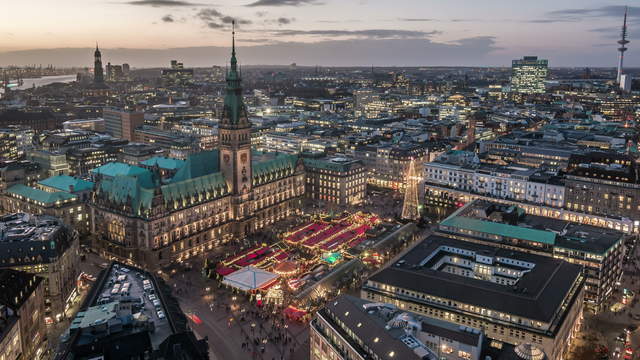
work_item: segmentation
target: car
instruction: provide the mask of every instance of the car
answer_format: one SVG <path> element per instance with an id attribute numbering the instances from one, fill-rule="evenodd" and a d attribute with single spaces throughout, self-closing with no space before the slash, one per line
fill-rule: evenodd
<path id="1" fill-rule="evenodd" d="M 187 317 L 189 317 L 194 323 L 199 325 L 202 324 L 203 321 L 195 314 L 191 313 L 193 314 L 188 314 Z"/>
<path id="2" fill-rule="evenodd" d="M 612 359 L 619 359 L 620 357 L 620 348 L 618 348 L 620 347 L 616 348 L 612 354 Z"/>
<path id="3" fill-rule="evenodd" d="M 638 326 L 636 325 L 629 325 L 624 329 L 627 334 L 632 333 L 638 329 Z"/>
<path id="4" fill-rule="evenodd" d="M 624 343 L 626 340 L 626 333 L 621 333 L 623 334 L 618 335 L 615 340 L 618 342 Z"/>
<path id="5" fill-rule="evenodd" d="M 165 318 L 165 316 L 164 312 L 160 310 L 161 311 L 157 311 L 157 315 L 159 319 L 161 319 Z"/>

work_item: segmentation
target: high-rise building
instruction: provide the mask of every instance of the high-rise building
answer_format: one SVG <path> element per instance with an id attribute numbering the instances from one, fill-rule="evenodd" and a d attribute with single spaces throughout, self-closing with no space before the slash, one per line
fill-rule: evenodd
<path id="1" fill-rule="evenodd" d="M 631 91 L 632 79 L 632 77 L 628 74 L 622 74 L 620 77 L 620 82 L 619 84 L 620 88 L 623 92 L 627 92 L 627 93 Z"/>
<path id="2" fill-rule="evenodd" d="M 548 60 L 538 59 L 538 56 L 525 56 L 523 59 L 513 60 L 512 65 L 511 90 L 513 92 L 525 94 L 545 93 L 545 83 L 548 73 Z"/>
<path id="3" fill-rule="evenodd" d="M 144 113 L 142 112 L 134 111 L 126 109 L 112 108 L 105 108 L 103 111 L 103 117 L 104 119 L 106 132 L 113 136 L 131 141 L 135 141 L 135 129 L 143 125 L 144 123 Z"/>

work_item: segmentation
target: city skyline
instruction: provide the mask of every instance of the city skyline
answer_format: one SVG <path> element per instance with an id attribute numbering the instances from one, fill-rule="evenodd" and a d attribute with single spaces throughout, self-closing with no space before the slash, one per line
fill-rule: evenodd
<path id="1" fill-rule="evenodd" d="M 616 66 L 616 47 L 626 3 L 612 3 L 604 1 L 575 1 L 526 3 L 514 8 L 502 0 L 484 2 L 480 5 L 466 1 L 446 2 L 419 2 L 407 0 L 390 5 L 386 2 L 373 0 L 347 2 L 304 0 L 259 0 L 254 2 L 157 0 L 77 2 L 67 0 L 57 2 L 54 9 L 46 2 L 14 3 L 1 22 L 0 65 L 51 64 L 57 66 L 90 66 L 90 49 L 97 40 L 105 53 L 105 62 L 128 62 L 135 67 L 165 66 L 169 59 L 178 58 L 190 66 L 224 65 L 228 45 L 228 32 L 232 18 L 238 22 L 238 45 L 247 56 L 245 65 L 270 65 L 296 63 L 300 65 L 352 66 L 508 66 L 511 60 L 526 55 L 536 55 L 550 60 L 550 66 Z M 632 41 L 639 32 L 635 26 L 640 23 L 640 7 L 629 6 L 629 37 Z M 29 13 L 31 23 L 37 22 L 40 26 L 28 26 L 9 13 Z M 632 43 L 626 55 L 628 67 L 639 66 Z"/>

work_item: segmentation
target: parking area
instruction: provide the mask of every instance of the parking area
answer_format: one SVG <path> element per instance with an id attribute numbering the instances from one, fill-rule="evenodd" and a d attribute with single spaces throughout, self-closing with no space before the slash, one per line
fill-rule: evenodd
<path id="1" fill-rule="evenodd" d="M 134 317 L 146 317 L 153 322 L 154 330 L 151 334 L 151 340 L 155 348 L 172 333 L 167 317 L 166 309 L 154 284 L 144 273 L 122 265 L 114 264 L 110 271 L 109 275 L 94 305 L 106 304 L 114 301 L 129 302 L 132 304 L 132 313 Z"/>

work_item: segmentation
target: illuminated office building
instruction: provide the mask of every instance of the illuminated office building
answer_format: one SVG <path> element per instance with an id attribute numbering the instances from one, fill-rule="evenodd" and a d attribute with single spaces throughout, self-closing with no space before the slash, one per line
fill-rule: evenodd
<path id="1" fill-rule="evenodd" d="M 513 92 L 524 94 L 528 94 L 545 93 L 545 83 L 548 73 L 548 60 L 539 59 L 535 56 L 525 56 L 523 59 L 513 60 L 512 65 L 511 90 Z"/>

